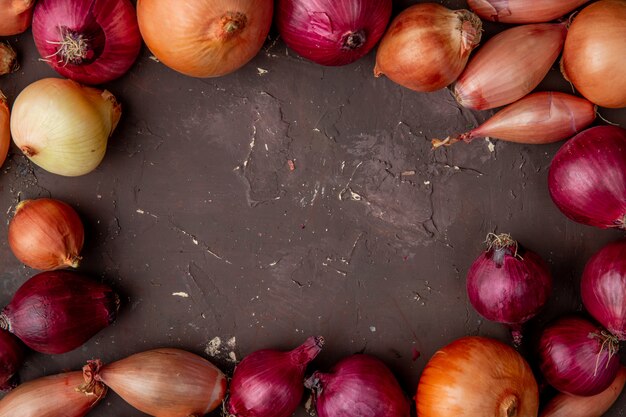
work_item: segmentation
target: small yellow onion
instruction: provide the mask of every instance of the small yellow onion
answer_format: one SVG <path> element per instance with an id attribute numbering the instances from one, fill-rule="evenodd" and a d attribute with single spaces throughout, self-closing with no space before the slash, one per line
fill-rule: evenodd
<path id="1" fill-rule="evenodd" d="M 42 168 L 52 173 L 65 176 L 80 176 L 93 171 L 100 163 L 105 155 L 107 143 L 121 116 L 121 106 L 109 91 L 83 86 L 70 80 L 48 78 L 34 82 L 23 90 L 17 98 L 13 107 L 11 118 L 11 132 L 15 143 L 29 159 Z"/>
<path id="2" fill-rule="evenodd" d="M 493 339 L 481 337 L 464 337 L 453 342 L 435 353 L 423 372 L 418 386 L 416 398 L 417 414 L 421 417 L 536 417 L 538 412 L 539 398 L 537 383 L 529 366 L 519 353 L 509 346 Z"/>
<path id="3" fill-rule="evenodd" d="M 25 200 L 19 203 L 9 225 L 8 232 L 8 241 L 14 255 L 22 262 L 32 268 L 47 271 L 70 267 L 77 268 L 81 257 L 79 256 L 84 240 L 84 229 L 80 218 L 73 208 L 61 201 L 45 198 L 33 200 Z"/>
<path id="4" fill-rule="evenodd" d="M 32 21 L 33 7 L 35 3 L 35 0 L 2 0 L 0 3 L 0 36 L 9 36 L 18 34 L 23 32 L 30 26 Z"/>

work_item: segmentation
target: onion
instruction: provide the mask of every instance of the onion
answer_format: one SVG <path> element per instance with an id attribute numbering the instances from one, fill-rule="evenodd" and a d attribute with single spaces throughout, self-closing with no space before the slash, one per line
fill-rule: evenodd
<path id="1" fill-rule="evenodd" d="M 374 73 L 377 77 L 384 74 L 394 82 L 416 91 L 429 92 L 443 88 L 455 81 L 466 66 L 470 53 L 479 43 L 481 38 L 482 24 L 477 16 L 466 10 L 452 10 L 434 3 L 425 3 L 411 6 L 399 14 L 393 21 L 382 40 L 377 52 Z"/>
<path id="2" fill-rule="evenodd" d="M 100 380 L 138 410 L 155 417 L 182 417 L 203 416 L 218 407 L 224 399 L 227 384 L 225 375 L 211 363 L 199 356 L 182 350 L 163 348 L 135 354 L 116 362 L 103 366 L 99 360 L 92 361 L 83 368 L 86 383 Z"/>
<path id="3" fill-rule="evenodd" d="M 562 70 L 563 74 L 581 94 L 591 101 L 603 107 L 616 108 L 626 107 L 626 78 L 624 74 L 626 61 L 626 0 L 600 0 L 591 4 L 581 11 L 575 18 L 569 29 L 562 57 Z"/>
<path id="4" fill-rule="evenodd" d="M 363 354 L 356 354 L 343 359 L 334 366 L 330 373 L 314 372 L 312 376 L 305 381 L 305 386 L 313 390 L 316 410 L 319 417 L 355 416 L 388 417 L 410 417 L 410 406 L 395 377 L 386 365 L 377 358 Z"/>
<path id="5" fill-rule="evenodd" d="M 106 396 L 106 387 L 100 383 L 96 383 L 80 388 L 83 381 L 83 376 L 81 372 L 77 371 L 39 378 L 22 384 L 3 398 L 0 402 L 0 417 L 83 417 L 99 402 Z"/>
<path id="6" fill-rule="evenodd" d="M 626 380 L 626 369 L 621 367 L 614 380 L 609 387 L 600 393 L 593 396 L 586 397 L 574 396 L 567 394 L 559 394 L 549 402 L 541 412 L 540 417 L 601 417 L 614 403 L 620 395 L 624 387 Z"/>
<path id="7" fill-rule="evenodd" d="M 117 125 L 121 115 L 121 107 L 110 92 L 82 86 L 72 81 L 52 78 L 47 78 L 32 83 L 22 91 L 15 101 L 11 117 L 11 133 L 16 144 L 29 159 L 47 171 L 64 176 L 79 176 L 89 173 L 99 165 L 105 154 L 108 139 Z"/>
<path id="8" fill-rule="evenodd" d="M 17 60 L 17 56 L 14 50 L 8 44 L 4 43 L 0 43 L 0 75 L 4 75 L 16 71 L 19 67 Z"/>
<path id="9" fill-rule="evenodd" d="M 506 324 L 511 328 L 515 345 L 520 346 L 522 337 L 521 328 L 523 323 L 535 316 L 547 301 L 552 289 L 552 281 L 549 269 L 541 257 L 535 253 L 524 249 L 507 234 L 490 234 L 487 238 L 488 250 L 484 252 L 474 261 L 467 274 L 467 289 L 469 300 L 478 313 L 489 320 Z"/>
<path id="10" fill-rule="evenodd" d="M 10 145 L 11 140 L 10 123 L 10 112 L 7 104 L 7 100 L 3 93 L 0 90 L 0 166 L 2 166 L 6 159 Z"/>
<path id="11" fill-rule="evenodd" d="M 474 336 L 459 339 L 436 352 L 426 366 L 419 381 L 416 398 L 417 411 L 418 417 L 537 417 L 539 401 L 538 387 L 530 367 L 519 353 L 510 347 L 496 340 Z"/>
<path id="12" fill-rule="evenodd" d="M 56 354 L 68 352 L 80 346 L 101 330 L 113 322 L 119 307 L 119 298 L 110 287 L 93 281 L 81 275 L 65 271 L 42 272 L 32 277 L 17 290 L 11 301 L 0 313 L 0 327 L 11 332 L 17 336 L 29 347 L 37 352 Z"/>
<path id="13" fill-rule="evenodd" d="M 39 0 L 35 8 L 33 19 L 33 36 L 40 54 L 59 74 L 76 81 L 87 84 L 101 84 L 117 78 L 127 72 L 138 56 L 141 45 L 141 36 L 138 28 L 135 9 L 129 0 Z"/>
<path id="14" fill-rule="evenodd" d="M 288 352 L 284 352 L 273 350 L 263 350 L 257 351 L 245 357 L 236 367 L 230 384 L 228 404 L 226 408 L 230 416 L 237 417 L 289 417 L 295 412 L 302 398 L 304 374 L 307 366 L 319 353 L 325 340 L 321 337 L 310 337 L 300 346 Z"/>
<path id="15" fill-rule="evenodd" d="M 21 366 L 24 360 L 24 351 L 23 346 L 17 338 L 9 332 L 0 329 L 0 391 L 6 391 L 16 387 L 15 375 Z"/>
<path id="16" fill-rule="evenodd" d="M 22 262 L 32 268 L 42 270 L 52 270 L 69 267 L 77 268 L 81 258 L 79 255 L 83 245 L 84 237 L 84 229 L 79 216 L 70 206 L 61 201 L 52 199 L 43 198 L 34 200 L 25 200 L 19 203 L 16 209 L 14 217 L 10 220 L 8 238 L 10 247 L 16 257 Z"/>
<path id="17" fill-rule="evenodd" d="M 617 228 L 626 229 L 626 130 L 612 126 L 598 126 L 583 131 L 567 142 L 559 150 L 551 163 L 548 180 L 550 195 L 557 206 L 566 216 L 575 221 L 600 228 Z"/>
<path id="18" fill-rule="evenodd" d="M 148 47 L 157 58 L 168 67 L 187 75 L 197 77 L 213 77 L 225 75 L 238 69 L 251 60 L 260 50 L 269 32 L 272 20 L 273 8 L 273 0 L 191 0 L 178 1 L 166 0 L 138 0 L 137 9 L 140 31 Z"/>
<path id="19" fill-rule="evenodd" d="M 617 352 L 619 348 L 617 340 L 601 328 L 584 319 L 576 317 L 566 317 L 558 320 L 543 331 L 539 344 L 540 368 L 548 383 L 561 392 L 573 395 L 584 396 L 596 395 L 607 389 L 614 379 L 620 367 Z"/>
<path id="20" fill-rule="evenodd" d="M 433 147 L 448 146 L 460 141 L 470 142 L 477 137 L 490 137 L 518 143 L 535 144 L 551 143 L 568 138 L 590 125 L 596 117 L 596 107 L 590 102 L 581 98 L 558 92 L 539 92 L 528 95 L 498 112 L 487 121 L 478 127 L 455 137 L 449 137 L 444 140 L 433 139 Z"/>
<path id="21" fill-rule="evenodd" d="M 305 58 L 322 65 L 336 66 L 349 64 L 366 55 L 375 45 L 384 33 L 392 12 L 392 0 L 353 0 L 349 2 L 340 2 L 333 0 L 279 0 L 277 4 L 276 23 L 281 36 L 289 47 Z"/>
<path id="22" fill-rule="evenodd" d="M 620 340 L 626 340 L 626 239 L 606 245 L 587 262 L 581 281 L 581 292 L 583 303 L 588 312 L 604 327 Z"/>
<path id="23" fill-rule="evenodd" d="M 590 0 L 468 0 L 469 7 L 484 20 L 507 23 L 539 23 L 552 21 L 567 14 Z"/>
<path id="24" fill-rule="evenodd" d="M 485 110 L 509 104 L 523 97 L 532 91 L 544 78 L 557 58 L 563 46 L 567 30 L 565 23 L 559 24 L 536 24 L 519 26 L 501 32 L 492 38 L 475 54 L 457 81 L 454 90 L 455 97 L 462 106 L 478 110 Z"/>
<path id="25" fill-rule="evenodd" d="M 24 32 L 31 25 L 32 15 L 32 10 L 35 0 L 3 0 L 0 9 L 0 36 L 9 36 L 18 34 Z"/>

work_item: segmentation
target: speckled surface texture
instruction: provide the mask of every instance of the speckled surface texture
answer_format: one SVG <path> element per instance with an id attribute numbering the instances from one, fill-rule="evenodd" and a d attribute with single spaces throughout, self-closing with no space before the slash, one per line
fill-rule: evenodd
<path id="1" fill-rule="evenodd" d="M 374 53 L 351 65 L 330 69 L 307 62 L 288 50 L 273 30 L 261 53 L 244 68 L 219 79 L 189 79 L 152 60 L 146 47 L 128 75 L 106 86 L 123 103 L 123 117 L 99 169 L 78 179 L 59 177 L 37 168 L 14 148 L 0 174 L 0 210 L 6 212 L 0 236 L 5 236 L 10 213 L 20 199 L 50 196 L 67 202 L 77 209 L 88 229 L 81 270 L 116 287 L 124 301 L 117 321 L 74 352 L 56 356 L 30 353 L 20 375 L 25 380 L 81 367 L 87 359 L 100 358 L 106 363 L 154 347 L 178 347 L 203 355 L 229 373 L 238 359 L 259 348 L 293 348 L 310 335 L 323 335 L 328 343 L 311 368 L 326 369 L 345 355 L 364 351 L 382 358 L 397 375 L 408 396 L 413 397 L 422 368 L 437 349 L 463 335 L 482 335 L 510 341 L 505 327 L 482 320 L 467 301 L 464 276 L 490 231 L 507 232 L 549 261 L 556 285 L 546 310 L 527 326 L 527 355 L 532 358 L 532 342 L 545 322 L 565 312 L 581 311 L 578 283 L 585 261 L 604 244 L 624 235 L 569 222 L 551 202 L 546 184 L 549 162 L 561 144 L 531 146 L 481 140 L 432 152 L 430 139 L 468 130 L 494 113 L 460 110 L 448 90 L 427 94 L 416 93 L 373 75 Z M 24 87 L 37 79 L 56 75 L 38 56 L 30 32 L 7 39 L 20 54 L 21 71 L 0 79 L 0 86 L 11 102 Z M 35 272 L 21 265 L 13 256 L 4 237 L 0 241 L 0 302 L 7 304 L 15 290 Z M 89 416 L 142 416 L 112 392 Z M 572 91 L 555 67 L 539 90 Z M 605 118 L 626 125 L 626 110 L 600 110 Z M 624 397 L 607 416 L 623 415 L 626 405 Z M 414 1 L 394 1 L 394 14 Z M 450 8 L 467 7 L 463 1 L 443 1 Z M 500 27 L 486 25 L 485 40 Z M 413 361 L 414 349 L 422 355 Z M 302 407 L 295 416 L 307 415 Z"/>

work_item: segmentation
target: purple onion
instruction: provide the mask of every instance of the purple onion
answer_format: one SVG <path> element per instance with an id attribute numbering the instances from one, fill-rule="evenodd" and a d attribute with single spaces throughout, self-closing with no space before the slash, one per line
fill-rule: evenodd
<path id="1" fill-rule="evenodd" d="M 21 366 L 24 360 L 24 347 L 16 337 L 10 333 L 4 330 L 0 330 L 0 391 L 6 391 L 16 387 L 15 375 Z"/>
<path id="2" fill-rule="evenodd" d="M 539 342 L 540 368 L 548 383 L 561 392 L 579 396 L 589 396 L 598 394 L 605 390 L 613 381 L 620 367 L 618 355 L 619 346 L 616 338 L 600 327 L 595 325 L 589 321 L 578 317 L 566 317 L 558 320 L 543 331 Z"/>

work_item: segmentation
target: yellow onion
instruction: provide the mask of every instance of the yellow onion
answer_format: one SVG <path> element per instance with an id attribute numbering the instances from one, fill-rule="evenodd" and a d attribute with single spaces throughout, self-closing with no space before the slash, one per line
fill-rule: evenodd
<path id="1" fill-rule="evenodd" d="M 80 176 L 93 171 L 101 162 L 105 154 L 108 140 L 116 126 L 121 115 L 121 106 L 110 92 L 80 85 L 74 81 L 51 78 L 47 78 L 35 82 L 24 89 L 17 98 L 13 107 L 11 118 L 11 132 L 15 143 L 28 158 L 42 168 L 52 173 L 65 176 Z"/>
<path id="2" fill-rule="evenodd" d="M 18 34 L 24 32 L 31 24 L 32 20 L 33 8 L 35 0 L 2 0 L 0 8 L 0 36 L 9 36 Z"/>
<path id="3" fill-rule="evenodd" d="M 419 417 L 537 417 L 539 403 L 537 383 L 529 366 L 519 353 L 509 346 L 493 339 L 481 337 L 465 337 L 455 341 L 435 353 L 422 373 L 416 395 L 417 413 Z"/>
<path id="4" fill-rule="evenodd" d="M 17 63 L 17 57 L 15 52 L 8 44 L 4 43 L 0 43 L 0 75 L 8 74 L 15 71 L 20 67 Z"/>
<path id="5" fill-rule="evenodd" d="M 0 90 L 0 167 L 6 159 L 10 145 L 11 132 L 10 131 L 10 112 L 8 107 L 6 98 Z"/>
<path id="6" fill-rule="evenodd" d="M 25 200 L 19 203 L 9 225 L 8 232 L 9 244 L 14 255 L 22 262 L 32 268 L 46 271 L 69 267 L 77 268 L 81 257 L 79 256 L 84 240 L 84 229 L 80 218 L 73 208 L 61 201 L 43 198 L 34 200 Z"/>

